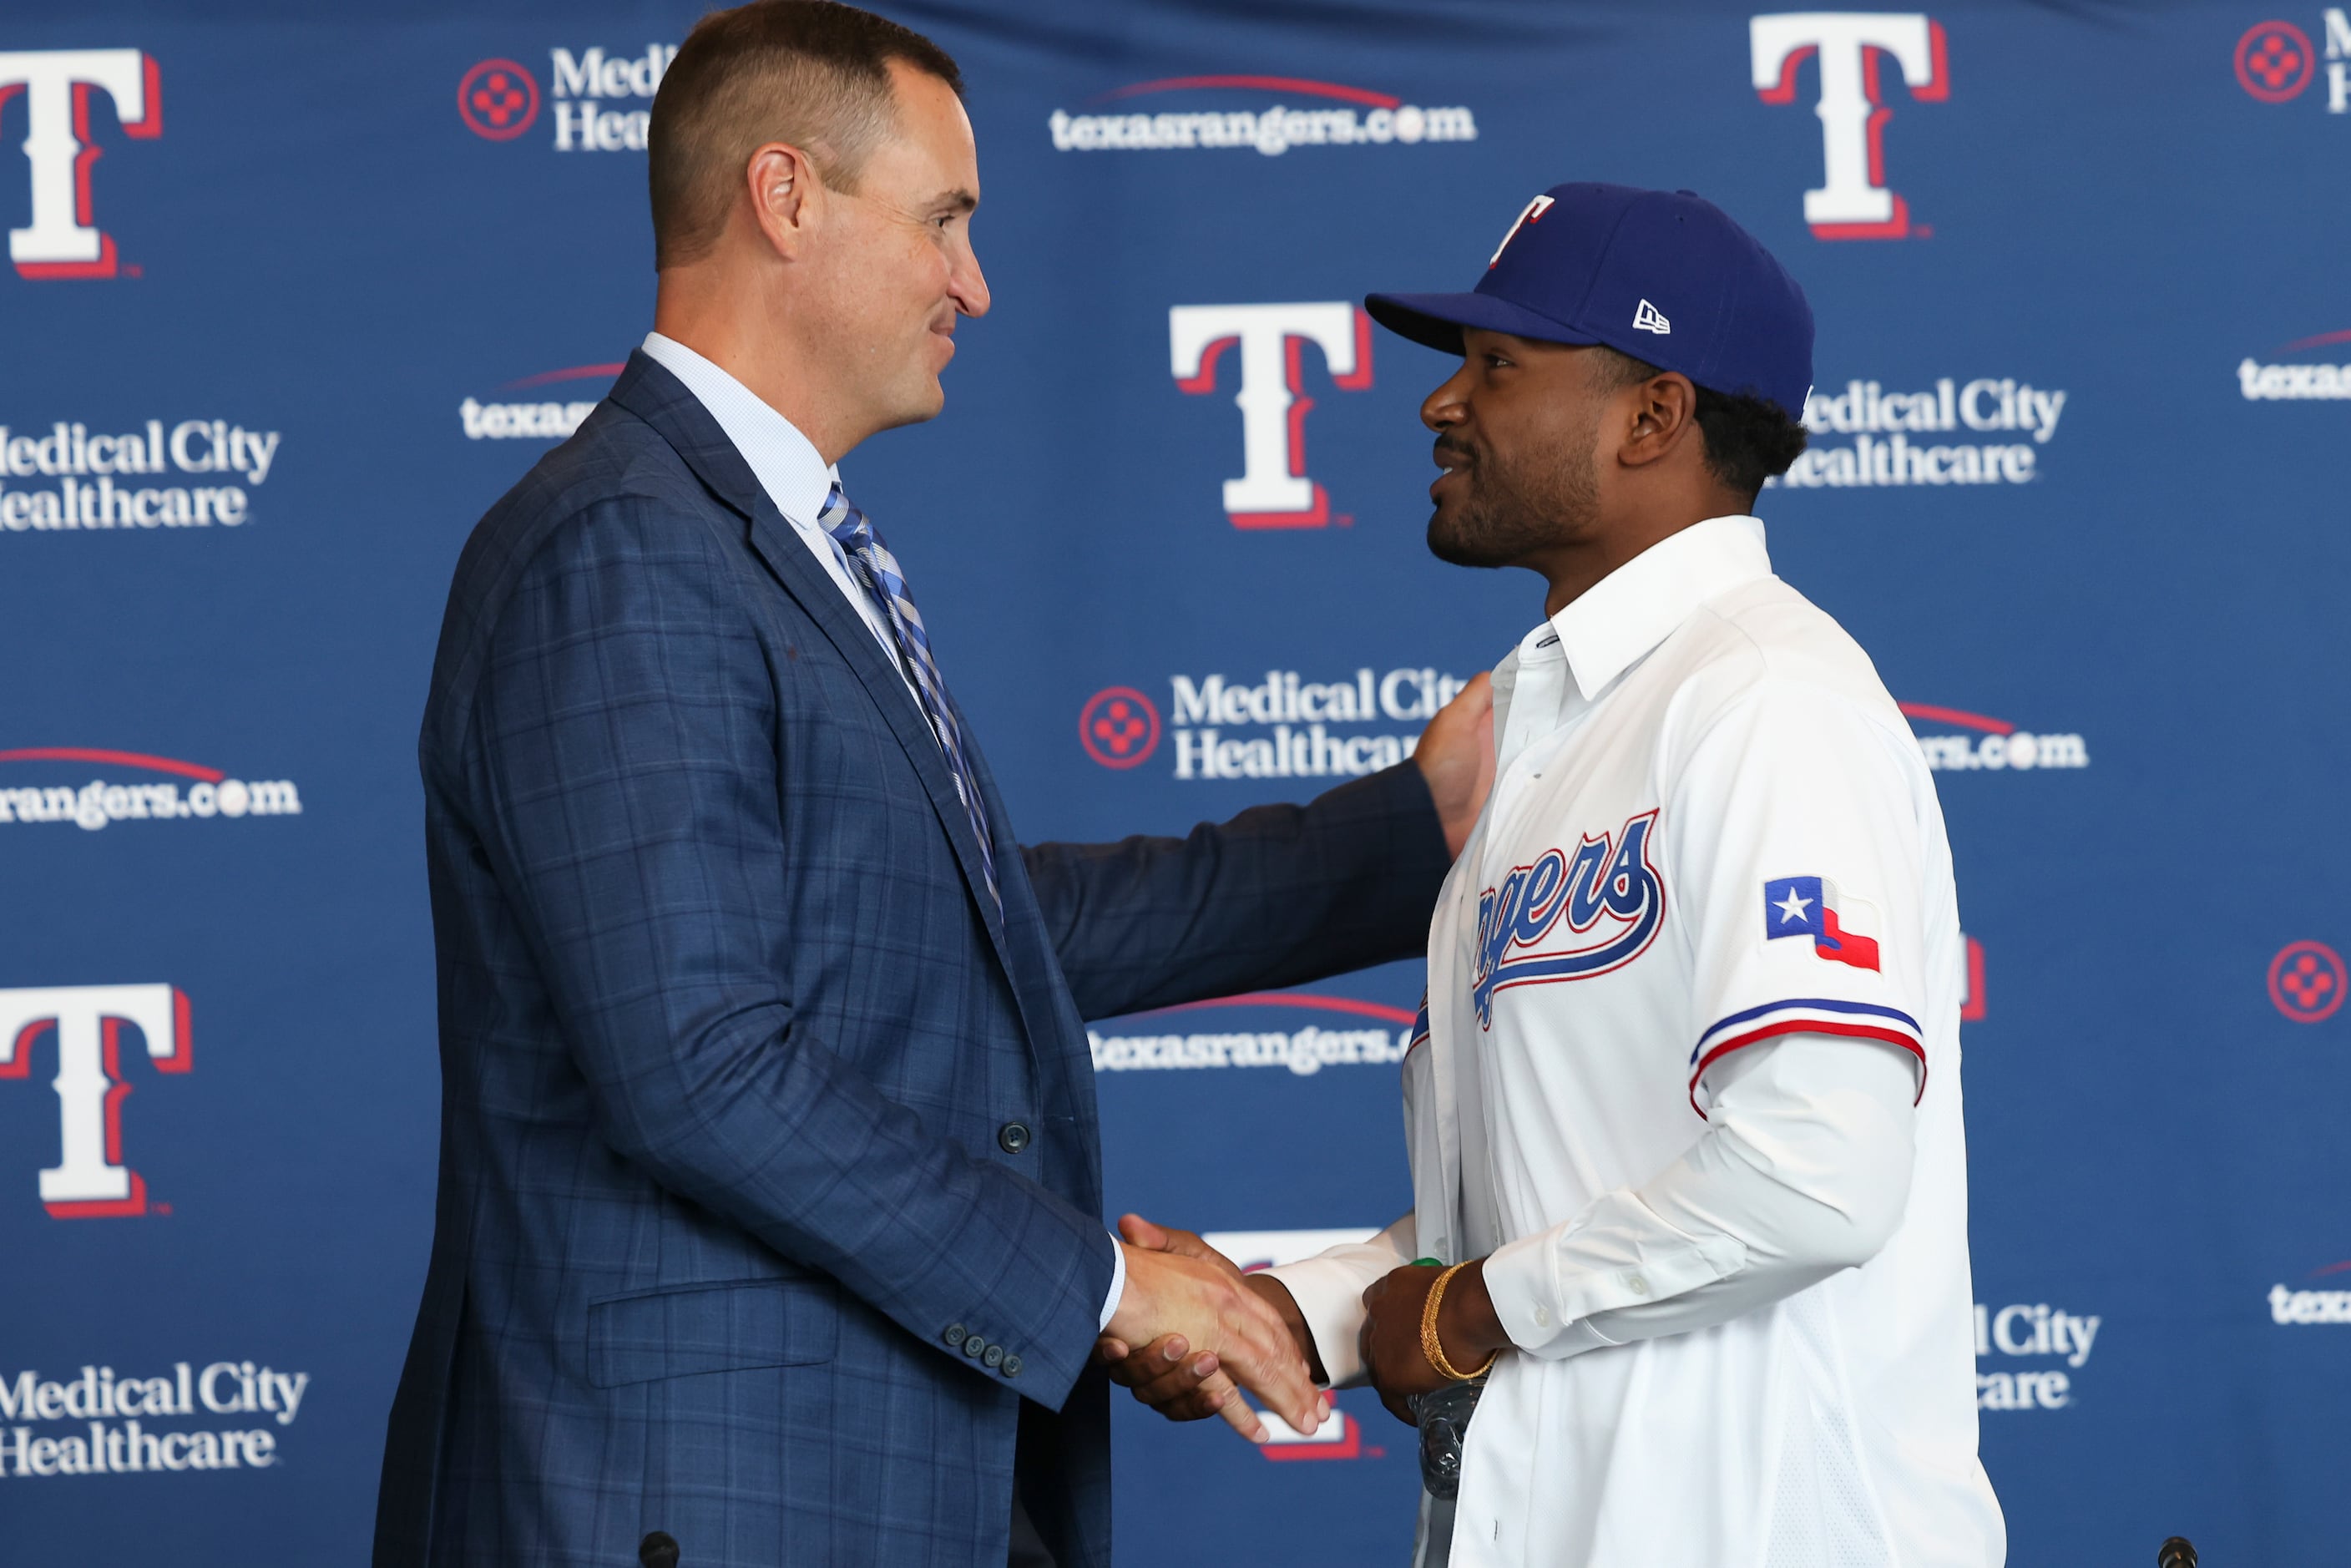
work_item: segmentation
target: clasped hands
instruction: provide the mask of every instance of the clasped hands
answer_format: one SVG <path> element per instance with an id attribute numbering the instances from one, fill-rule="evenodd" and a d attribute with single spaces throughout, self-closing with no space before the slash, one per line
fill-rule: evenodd
<path id="1" fill-rule="evenodd" d="M 1188 1421 L 1218 1415 L 1254 1443 L 1267 1440 L 1262 1423 L 1238 1392 L 1247 1387 L 1300 1433 L 1313 1431 L 1330 1414 L 1329 1397 L 1313 1387 L 1329 1381 L 1309 1328 L 1288 1288 L 1269 1274 L 1243 1272 L 1192 1232 L 1161 1227 L 1131 1213 L 1119 1222 L 1128 1245 L 1128 1291 L 1097 1348 L 1113 1378 L 1169 1420 Z M 1367 1287 L 1357 1346 L 1369 1380 L 1390 1413 L 1410 1426 L 1418 1423 L 1405 1400 L 1452 1382 L 1428 1357 L 1421 1337 L 1427 1298 L 1444 1270 L 1410 1264 L 1395 1270 Z M 1476 1370 L 1510 1343 L 1485 1289 L 1481 1260 L 1452 1273 L 1434 1324 L 1443 1359 L 1457 1370 Z M 1181 1279 L 1186 1299 L 1198 1301 L 1191 1319 L 1155 1315 L 1163 1277 Z M 1200 1311 L 1213 1302 L 1213 1321 Z"/>

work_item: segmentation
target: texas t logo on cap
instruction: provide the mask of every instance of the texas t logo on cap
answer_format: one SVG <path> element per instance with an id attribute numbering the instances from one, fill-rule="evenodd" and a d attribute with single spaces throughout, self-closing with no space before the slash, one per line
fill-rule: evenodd
<path id="1" fill-rule="evenodd" d="M 1791 417 L 1800 415 L 1812 383 L 1813 318 L 1800 287 L 1763 247 L 1719 209 L 1691 193 L 1652 191 L 1600 183 L 1559 184 L 1531 199 L 1510 226 L 1473 292 L 1458 294 L 1373 294 L 1364 302 L 1371 318 L 1404 337 L 1447 352 L 1461 353 L 1464 329 L 1493 330 L 1539 341 L 1609 347 L 1727 396 L 1752 396 L 1775 403 Z"/>

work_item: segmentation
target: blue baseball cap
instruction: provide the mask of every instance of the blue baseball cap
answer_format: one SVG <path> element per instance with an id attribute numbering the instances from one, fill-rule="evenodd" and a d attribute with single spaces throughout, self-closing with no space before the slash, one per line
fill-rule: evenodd
<path id="1" fill-rule="evenodd" d="M 1406 339 L 1448 352 L 1461 353 L 1463 328 L 1489 329 L 1537 340 L 1609 347 L 1722 394 L 1761 396 L 1800 418 L 1812 385 L 1813 320 L 1802 289 L 1764 247 L 1720 210 L 1688 191 L 1666 192 L 1585 182 L 1553 186 L 1526 205 L 1472 293 L 1372 294 L 1364 301 L 1371 318 Z"/>

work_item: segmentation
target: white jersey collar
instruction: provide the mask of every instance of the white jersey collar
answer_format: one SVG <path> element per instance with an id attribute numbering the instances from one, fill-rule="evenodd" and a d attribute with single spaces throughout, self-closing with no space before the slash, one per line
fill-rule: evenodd
<path id="1" fill-rule="evenodd" d="M 1678 627 L 1700 605 L 1737 586 L 1772 574 L 1761 521 L 1748 515 L 1707 519 L 1668 536 L 1614 570 L 1550 619 L 1548 628 L 1556 634 L 1579 693 L 1588 703 Z"/>
<path id="2" fill-rule="evenodd" d="M 1554 616 L 1533 628 L 1493 673 L 1498 760 L 1506 766 L 1526 745 L 1590 703 L 1677 629 L 1702 604 L 1732 588 L 1771 574 L 1762 523 L 1750 516 L 1708 518 L 1669 536 L 1610 574 Z"/>

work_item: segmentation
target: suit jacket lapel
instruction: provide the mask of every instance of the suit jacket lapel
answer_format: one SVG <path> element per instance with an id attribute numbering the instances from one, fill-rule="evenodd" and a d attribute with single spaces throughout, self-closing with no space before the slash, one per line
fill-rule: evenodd
<path id="1" fill-rule="evenodd" d="M 1002 915 L 988 894 L 977 841 L 935 734 L 895 664 L 779 512 L 736 448 L 696 398 L 666 370 L 637 350 L 611 393 L 613 401 L 645 420 L 665 437 L 714 494 L 747 519 L 748 542 L 780 584 L 819 626 L 859 678 L 913 765 L 948 837 L 1008 977 L 1019 978 L 1007 948 Z M 1018 854 L 1009 843 L 999 850 Z"/>

